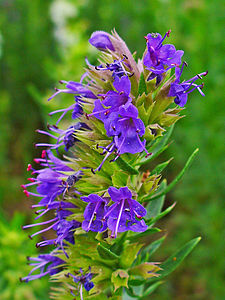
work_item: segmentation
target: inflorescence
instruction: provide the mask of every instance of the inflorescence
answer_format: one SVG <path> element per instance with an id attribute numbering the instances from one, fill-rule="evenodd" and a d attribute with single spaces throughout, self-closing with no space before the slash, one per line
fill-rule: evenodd
<path id="1" fill-rule="evenodd" d="M 28 281 L 48 275 L 52 276 L 63 270 L 70 255 L 70 245 L 76 245 L 76 231 L 83 233 L 95 232 L 105 234 L 108 238 L 116 239 L 119 233 L 131 231 L 136 232 L 144 232 L 149 228 L 144 219 L 147 213 L 143 203 L 138 202 L 138 193 L 132 183 L 128 186 L 115 186 L 111 183 L 96 191 L 97 181 L 95 185 L 95 193 L 89 188 L 86 193 L 81 182 L 89 177 L 99 179 L 101 174 L 104 178 L 104 163 L 114 164 L 124 154 L 131 162 L 151 155 L 150 142 L 155 139 L 164 131 L 164 127 L 171 125 L 180 118 L 177 113 L 186 104 L 189 94 L 197 89 L 203 97 L 203 83 L 196 84 L 207 72 L 199 74 L 186 81 L 181 81 L 181 76 L 186 63 L 181 61 L 184 51 L 175 49 L 174 45 L 164 43 L 169 36 L 170 30 L 163 37 L 157 33 L 148 34 L 145 38 L 147 47 L 142 61 L 136 64 L 126 45 L 114 31 L 111 35 L 102 31 L 98 31 L 92 34 L 89 42 L 103 54 L 99 66 L 93 66 L 86 60 L 87 68 L 81 82 L 60 81 L 66 88 L 56 90 L 49 100 L 60 94 L 65 93 L 73 95 L 72 104 L 68 107 L 51 112 L 50 116 L 60 114 L 55 125 L 47 125 L 48 130 L 38 130 L 36 131 L 47 136 L 53 142 L 36 144 L 36 147 L 45 147 L 40 158 L 33 159 L 41 168 L 36 169 L 29 163 L 27 170 L 33 175 L 28 179 L 30 183 L 22 185 L 25 195 L 36 197 L 39 201 L 31 206 L 35 210 L 37 223 L 23 226 L 24 229 L 48 225 L 43 229 L 39 230 L 30 235 L 30 239 L 37 235 L 41 235 L 43 239 L 36 244 L 37 248 L 51 245 L 56 248 L 49 254 L 42 254 L 35 258 L 29 258 L 33 269 L 22 281 Z M 92 280 L 94 273 L 76 266 L 79 271 L 69 272 L 65 275 L 78 287 L 81 300 L 83 296 L 82 287 L 88 292 L 95 286 Z M 90 164 L 85 164 L 88 160 L 89 150 L 80 158 L 79 153 L 82 144 L 88 145 L 91 151 L 104 156 L 100 163 L 89 158 Z M 70 113 L 71 121 L 69 128 L 63 129 L 58 127 L 63 118 Z M 61 153 L 64 149 L 70 156 L 65 160 L 59 159 L 56 155 Z M 51 228 L 54 232 L 54 237 L 47 239 L 42 236 Z M 145 87 L 140 94 L 141 79 Z M 32 275 L 39 268 L 40 274 Z M 78 210 L 80 212 L 79 217 L 75 214 Z M 170 75 L 173 69 L 176 75 Z M 31 190 L 36 186 L 36 191 Z M 160 104 L 162 98 L 164 102 Z"/>

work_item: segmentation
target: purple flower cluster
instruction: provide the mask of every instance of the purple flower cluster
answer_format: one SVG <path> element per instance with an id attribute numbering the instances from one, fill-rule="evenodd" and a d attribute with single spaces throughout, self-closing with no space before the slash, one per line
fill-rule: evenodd
<path id="1" fill-rule="evenodd" d="M 109 187 L 108 192 L 113 203 L 112 205 L 110 199 L 99 196 L 95 194 L 91 194 L 87 197 L 80 197 L 84 201 L 89 202 L 85 210 L 84 215 L 85 219 L 82 224 L 82 228 L 86 231 L 95 231 L 102 232 L 108 228 L 112 232 L 111 237 L 115 238 L 117 236 L 118 232 L 122 232 L 130 230 L 136 232 L 142 232 L 147 230 L 147 226 L 144 221 L 143 218 L 147 213 L 145 208 L 138 202 L 132 198 L 132 194 L 130 190 L 126 187 L 122 187 L 118 189 L 114 187 Z"/>
<path id="2" fill-rule="evenodd" d="M 174 102 L 181 107 L 182 107 L 186 104 L 188 96 L 188 94 L 197 89 L 202 96 L 205 96 L 203 92 L 202 93 L 202 89 L 204 85 L 203 83 L 198 85 L 194 83 L 197 79 L 202 79 L 202 76 L 206 76 L 208 72 L 207 71 L 199 74 L 186 81 L 182 82 L 180 82 L 180 78 L 183 71 L 183 69 L 186 64 L 187 63 L 183 63 L 182 68 L 176 67 L 175 72 L 176 79 L 175 80 L 171 85 L 170 90 L 168 96 L 173 97 L 175 97 Z"/>
<path id="3" fill-rule="evenodd" d="M 54 111 L 48 114 L 51 116 L 57 113 L 61 113 L 61 115 L 57 121 L 56 124 L 57 125 L 67 113 L 67 112 L 72 111 L 72 119 L 75 119 L 80 116 L 83 112 L 82 106 L 83 100 L 83 98 L 88 98 L 97 99 L 97 98 L 89 88 L 81 83 L 71 81 L 67 82 L 68 81 L 61 80 L 60 83 L 65 84 L 66 84 L 66 89 L 56 89 L 56 93 L 55 93 L 47 100 L 50 100 L 56 96 L 57 95 L 61 93 L 73 94 L 74 96 L 75 103 L 70 106 L 67 108 Z"/>
<path id="4" fill-rule="evenodd" d="M 163 39 L 160 34 L 156 33 L 149 34 L 145 37 L 147 42 L 147 52 L 144 58 L 143 62 L 147 69 L 151 72 L 148 78 L 148 80 L 156 79 L 156 84 L 159 84 L 161 81 L 165 72 L 174 67 L 175 67 L 175 71 L 176 79 L 172 84 L 168 96 L 171 97 L 175 97 L 174 102 L 181 107 L 182 107 L 186 104 L 188 95 L 190 93 L 197 88 L 202 96 L 205 96 L 201 90 L 203 88 L 203 84 L 197 85 L 193 83 L 198 79 L 201 79 L 201 76 L 207 75 L 207 72 L 203 72 L 184 82 L 180 83 L 180 77 L 182 73 L 185 62 L 182 64 L 181 71 L 179 67 L 181 64 L 181 58 L 185 52 L 181 50 L 176 50 L 173 44 L 167 44 L 163 45 L 163 42 L 167 36 L 168 38 L 171 31 L 170 30 L 164 35 Z"/>
<path id="5" fill-rule="evenodd" d="M 181 63 L 181 57 L 183 56 L 184 52 L 184 51 L 175 49 L 174 45 L 170 44 L 163 45 L 163 41 L 164 41 L 166 37 L 169 37 L 170 31 L 169 31 L 164 35 L 163 39 L 162 37 L 159 33 L 155 33 L 149 34 L 145 37 L 147 42 L 147 48 L 148 50 L 144 58 L 143 64 L 147 67 L 147 69 L 152 72 L 150 79 L 157 77 L 158 80 L 161 81 L 161 74 L 165 73 L 167 71 L 175 66 L 179 66 Z"/>
<path id="6" fill-rule="evenodd" d="M 106 158 L 116 149 L 116 154 L 115 161 L 121 154 L 126 153 L 130 153 L 134 154 L 139 152 L 146 151 L 147 156 L 151 154 L 146 150 L 145 145 L 145 140 L 141 141 L 140 137 L 144 135 L 145 131 L 145 127 L 143 121 L 138 118 L 138 111 L 136 107 L 132 104 L 132 98 L 130 97 L 131 85 L 129 77 L 125 75 L 121 77 L 116 76 L 113 84 L 116 91 L 110 91 L 105 94 L 100 96 L 104 99 L 102 101 L 99 99 L 95 100 L 94 109 L 92 113 L 87 117 L 94 116 L 103 122 L 106 130 L 107 136 L 113 137 L 113 142 L 106 148 L 103 149 L 108 152 L 103 161 L 100 165 L 95 171 L 100 171 L 101 168 Z"/>
<path id="7" fill-rule="evenodd" d="M 33 169 L 31 165 L 28 166 L 28 170 L 32 170 L 32 174 L 36 174 L 37 178 L 29 178 L 30 183 L 22 185 L 25 194 L 29 197 L 30 195 L 42 198 L 41 199 L 38 204 L 32 205 L 32 208 L 38 209 L 36 212 L 37 216 L 35 220 L 40 218 L 47 213 L 51 211 L 55 212 L 55 217 L 49 220 L 24 226 L 23 229 L 43 225 L 48 225 L 48 227 L 34 233 L 29 237 L 31 238 L 39 234 L 41 234 L 51 229 L 55 231 L 57 236 L 55 239 L 40 241 L 42 242 L 37 243 L 37 247 L 40 247 L 48 245 L 52 245 L 59 246 L 64 252 L 67 257 L 67 254 L 64 248 L 64 241 L 74 243 L 73 233 L 75 229 L 81 226 L 81 223 L 75 220 L 69 221 L 65 219 L 73 213 L 69 210 L 75 208 L 75 207 L 72 203 L 56 199 L 60 194 L 64 198 L 65 194 L 72 188 L 75 182 L 79 179 L 83 172 L 78 171 L 76 173 L 61 160 L 54 156 L 50 150 L 43 151 L 42 158 L 34 160 L 46 168 L 39 170 Z M 37 185 L 37 193 L 33 193 L 27 190 L 27 188 Z M 73 174 L 66 176 L 64 172 L 73 172 Z"/>

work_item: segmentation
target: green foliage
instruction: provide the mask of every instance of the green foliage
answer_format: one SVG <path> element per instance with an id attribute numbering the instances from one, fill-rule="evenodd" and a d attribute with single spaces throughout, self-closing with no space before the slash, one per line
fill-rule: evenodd
<path id="1" fill-rule="evenodd" d="M 23 283 L 22 285 L 18 278 L 25 276 L 30 270 L 30 267 L 26 263 L 26 255 L 36 255 L 37 251 L 34 252 L 33 244 L 27 239 L 27 235 L 21 231 L 21 227 L 25 220 L 24 216 L 17 214 L 13 217 L 10 223 L 9 223 L 1 217 L 0 226 L 0 262 L 1 260 L 0 269 L 0 291 L 1 299 L 8 300 L 34 300 L 36 299 L 45 300 L 48 293 L 48 285 L 47 278 L 45 278 L 40 281 L 35 281 L 29 284 Z"/>

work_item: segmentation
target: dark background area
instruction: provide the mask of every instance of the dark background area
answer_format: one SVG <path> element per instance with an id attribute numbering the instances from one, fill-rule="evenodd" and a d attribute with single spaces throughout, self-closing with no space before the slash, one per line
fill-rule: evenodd
<path id="1" fill-rule="evenodd" d="M 32 201 L 26 198 L 18 186 L 26 182 L 26 166 L 35 157 L 39 156 L 40 150 L 34 148 L 33 143 L 45 139 L 34 132 L 38 128 L 44 128 L 49 121 L 48 112 L 59 107 L 66 107 L 67 98 L 59 97 L 51 102 L 47 101 L 59 79 L 78 81 L 83 71 L 85 55 L 94 60 L 97 52 L 88 45 L 88 38 L 95 29 L 109 31 L 114 28 L 127 43 L 132 52 L 137 51 L 137 56 L 141 56 L 145 46 L 144 36 L 151 31 L 163 34 L 171 28 L 171 34 L 167 42 L 175 44 L 176 48 L 185 50 L 184 58 L 188 63 L 183 79 L 187 79 L 208 69 L 209 73 L 205 79 L 204 98 L 194 91 L 190 96 L 184 112 L 186 116 L 176 126 L 172 138 L 173 142 L 165 154 L 160 156 L 159 161 L 163 161 L 173 155 L 174 159 L 163 175 L 170 181 L 175 177 L 195 148 L 200 147 L 200 152 L 183 179 L 167 197 L 167 205 L 177 200 L 176 209 L 159 225 L 168 232 L 168 237 L 155 256 L 154 260 L 163 260 L 190 239 L 197 236 L 202 236 L 202 240 L 198 246 L 173 275 L 150 297 L 154 300 L 175 300 L 222 299 L 224 295 L 223 278 L 224 267 L 222 254 L 224 249 L 223 203 L 224 161 L 223 157 L 224 143 L 224 128 L 222 120 L 224 115 L 223 88 L 224 78 L 223 12 L 222 1 L 198 0 L 167 0 L 143 1 L 125 0 L 118 1 L 100 0 L 67 1 L 57 0 L 34 1 L 18 0 L 0 0 L 0 141 L 0 256 L 1 264 L 0 293 L 2 299 L 48 299 L 47 293 L 48 287 L 46 280 L 21 285 L 18 280 L 18 276 L 24 276 L 30 268 L 25 263 L 26 255 L 35 254 L 34 242 L 27 239 L 27 235 L 19 227 L 31 218 L 30 206 Z"/>

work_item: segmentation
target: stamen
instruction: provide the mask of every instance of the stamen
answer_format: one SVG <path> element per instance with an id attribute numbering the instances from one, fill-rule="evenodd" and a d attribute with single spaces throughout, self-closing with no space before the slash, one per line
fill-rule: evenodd
<path id="1" fill-rule="evenodd" d="M 117 219 L 115 231 L 115 239 L 117 235 L 117 234 L 120 221 L 124 205 L 125 201 L 125 199 L 123 199 L 121 205 L 119 214 Z"/>

